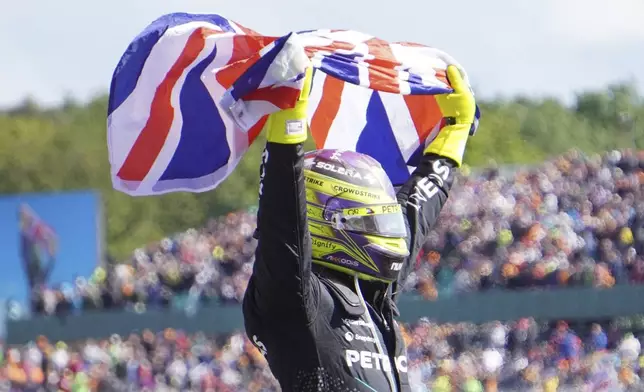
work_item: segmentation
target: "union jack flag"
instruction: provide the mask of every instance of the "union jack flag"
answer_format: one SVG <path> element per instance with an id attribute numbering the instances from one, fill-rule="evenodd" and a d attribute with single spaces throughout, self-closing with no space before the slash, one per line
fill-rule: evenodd
<path id="1" fill-rule="evenodd" d="M 28 205 L 24 203 L 20 205 L 18 213 L 20 229 L 20 233 L 33 245 L 43 252 L 50 256 L 55 255 L 58 237 L 55 230 L 39 217 L 37 213 Z"/>
<path id="2" fill-rule="evenodd" d="M 452 92 L 444 71 L 450 63 L 463 69 L 453 58 L 438 49 L 411 43 L 389 43 L 373 36 L 350 30 L 316 30 L 293 33 L 280 37 L 265 36 L 221 16 L 173 13 L 161 17 L 149 25 L 131 43 L 117 65 L 111 82 L 108 112 L 108 145 L 113 188 L 131 195 L 154 195 L 178 191 L 201 192 L 213 189 L 229 175 L 262 129 L 268 115 L 279 110 L 293 107 L 302 88 L 305 69 L 312 65 L 314 73 L 309 109 L 309 123 L 317 148 L 336 148 L 366 153 L 379 160 L 395 185 L 404 182 L 417 162 L 423 149 L 440 130 L 442 116 L 433 95 Z"/>

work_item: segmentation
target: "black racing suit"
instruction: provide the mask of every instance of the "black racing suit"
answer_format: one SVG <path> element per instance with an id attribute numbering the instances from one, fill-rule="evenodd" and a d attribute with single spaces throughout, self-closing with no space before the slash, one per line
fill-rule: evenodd
<path id="1" fill-rule="evenodd" d="M 401 278 L 386 291 L 368 290 L 364 296 L 370 318 L 362 305 L 351 281 L 312 263 L 310 237 L 307 224 L 302 145 L 282 145 L 268 142 L 264 152 L 261 170 L 257 236 L 258 240 L 254 269 L 243 302 L 245 326 L 249 338 L 266 357 L 271 370 L 285 392 L 331 391 L 336 392 L 363 391 L 410 391 L 407 370 L 406 348 L 397 324 L 393 319 L 398 313 L 395 303 L 396 291 L 401 289 L 404 279 L 413 268 L 420 248 L 446 200 L 453 178 L 454 163 L 448 159 L 428 154 L 397 194 L 407 220 L 410 255 L 400 273 Z"/>

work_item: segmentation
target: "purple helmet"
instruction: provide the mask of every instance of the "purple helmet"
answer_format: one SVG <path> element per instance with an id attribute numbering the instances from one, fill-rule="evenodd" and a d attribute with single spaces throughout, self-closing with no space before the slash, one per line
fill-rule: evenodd
<path id="1" fill-rule="evenodd" d="M 314 263 L 350 274 L 366 280 L 375 280 L 389 282 L 396 280 L 405 260 L 409 255 L 406 239 L 407 229 L 400 205 L 397 201 L 393 186 L 379 163 L 368 155 L 350 151 L 325 149 L 310 152 L 305 155 L 304 170 L 306 185 L 307 214 L 312 241 L 312 255 Z"/>

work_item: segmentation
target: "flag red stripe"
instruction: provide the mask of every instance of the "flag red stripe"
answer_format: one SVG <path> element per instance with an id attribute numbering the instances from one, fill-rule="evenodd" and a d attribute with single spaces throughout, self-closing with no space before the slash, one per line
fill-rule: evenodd
<path id="1" fill-rule="evenodd" d="M 257 61 L 262 57 L 258 52 L 264 47 L 275 41 L 276 37 L 267 37 L 257 36 L 242 35 L 233 37 L 233 50 L 227 66 L 216 73 L 216 79 L 225 89 L 229 89 L 237 79 Z M 255 53 L 251 57 L 248 56 L 249 53 Z"/>
<path id="2" fill-rule="evenodd" d="M 417 132 L 421 144 L 427 137 L 431 131 L 439 122 L 443 116 L 434 96 L 428 95 L 404 95 L 403 97 Z"/>
<path id="3" fill-rule="evenodd" d="M 142 181 L 146 176 L 153 165 L 165 142 L 174 118 L 174 109 L 171 102 L 171 97 L 173 89 L 186 68 L 194 62 L 204 47 L 206 37 L 213 34 L 222 33 L 215 30 L 204 28 L 198 28 L 190 35 L 182 52 L 157 88 L 151 104 L 148 120 L 131 149 L 124 163 L 117 174 L 119 178 L 125 181 Z"/>
<path id="4" fill-rule="evenodd" d="M 267 115 L 262 117 L 259 121 L 250 128 L 248 132 L 248 143 L 249 147 L 252 144 L 263 128 L 266 122 L 267 122 L 268 117 Z"/>
<path id="5" fill-rule="evenodd" d="M 370 88 L 400 94 L 400 88 L 397 77 L 399 72 L 395 70 L 396 66 L 402 65 L 395 57 L 388 42 L 378 38 L 371 38 L 365 42 L 369 50 L 369 54 L 375 58 L 366 59 L 365 62 L 369 64 L 369 76 Z"/>
<path id="6" fill-rule="evenodd" d="M 328 75 L 327 74 L 323 86 L 322 99 L 311 120 L 311 132 L 317 147 L 318 148 L 323 148 L 331 126 L 338 113 L 341 103 L 341 97 L 345 82 Z"/>
<path id="7" fill-rule="evenodd" d="M 294 107 L 301 92 L 297 89 L 283 86 L 281 87 L 267 87 L 258 89 L 244 96 L 243 100 L 247 102 L 250 101 L 264 101 L 269 102 L 280 108 L 282 110 L 292 108 Z"/>

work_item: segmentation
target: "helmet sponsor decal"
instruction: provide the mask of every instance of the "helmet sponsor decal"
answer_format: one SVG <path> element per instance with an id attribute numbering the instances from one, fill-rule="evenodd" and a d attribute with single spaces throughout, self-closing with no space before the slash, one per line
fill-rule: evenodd
<path id="1" fill-rule="evenodd" d="M 333 160 L 337 161 L 341 161 L 341 159 L 343 151 L 341 150 L 337 150 L 331 155 L 330 159 Z"/>
<path id="2" fill-rule="evenodd" d="M 374 205 L 365 207 L 349 208 L 342 211 L 344 215 L 351 216 L 366 216 L 384 214 L 389 214 L 398 213 L 402 210 L 400 204 L 396 203 L 390 203 L 392 204 L 378 205 Z"/>
<path id="3" fill-rule="evenodd" d="M 324 182 L 321 180 L 315 179 L 310 177 L 306 177 L 306 183 L 316 185 L 314 186 L 320 187 L 324 187 Z"/>
<path id="4" fill-rule="evenodd" d="M 327 256 L 328 260 L 338 264 L 347 265 L 345 266 L 355 267 L 359 266 L 359 262 L 354 260 L 331 255 L 332 256 Z"/>
<path id="5" fill-rule="evenodd" d="M 333 163 L 322 161 L 317 161 L 314 167 L 319 170 L 324 174 L 329 175 L 333 177 L 338 177 L 345 178 L 349 180 L 349 182 L 354 181 L 363 181 L 371 185 L 379 184 L 377 180 L 373 174 L 368 172 L 362 172 L 352 169 L 348 169 L 342 166 Z"/>
<path id="6" fill-rule="evenodd" d="M 313 237 L 312 240 L 312 245 L 315 247 L 320 248 L 324 248 L 330 250 L 335 250 L 338 246 L 337 244 L 332 241 L 324 240 L 322 240 L 318 238 Z"/>
<path id="7" fill-rule="evenodd" d="M 392 263 L 390 269 L 393 271 L 400 271 L 402 269 L 403 265 L 403 263 Z"/>
<path id="8" fill-rule="evenodd" d="M 395 199 L 382 190 L 366 188 L 360 186 L 345 182 L 341 180 L 328 177 L 318 173 L 308 171 L 305 174 L 305 183 L 307 190 L 320 192 L 329 196 L 337 196 L 346 199 L 364 203 L 381 203 L 394 202 Z"/>
<path id="9" fill-rule="evenodd" d="M 338 194 L 347 194 L 360 197 L 364 197 L 369 199 L 380 200 L 381 196 L 376 193 L 352 187 L 339 185 L 332 185 L 332 189 Z"/>
<path id="10" fill-rule="evenodd" d="M 323 214 L 323 210 L 324 211 L 322 207 L 315 206 L 310 204 L 311 203 L 307 203 L 307 216 L 309 219 L 324 220 Z"/>

